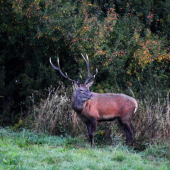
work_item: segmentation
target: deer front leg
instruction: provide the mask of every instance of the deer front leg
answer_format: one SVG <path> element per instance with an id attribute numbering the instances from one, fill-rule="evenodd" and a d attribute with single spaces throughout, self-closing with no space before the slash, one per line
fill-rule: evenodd
<path id="1" fill-rule="evenodd" d="M 89 121 L 91 122 L 85 122 L 85 123 L 87 127 L 88 132 L 91 144 L 91 147 L 94 147 L 94 136 L 97 126 L 97 120 L 94 118 L 93 118 Z"/>
<path id="2" fill-rule="evenodd" d="M 91 121 L 91 133 L 89 134 L 91 143 L 91 147 L 94 147 L 94 136 L 97 126 L 97 120 L 94 118 L 92 118 Z"/>
<path id="3" fill-rule="evenodd" d="M 90 139 L 91 130 L 91 122 L 85 122 L 85 124 L 86 124 L 89 136 Z M 91 141 L 92 140 L 90 140 L 90 141 Z"/>

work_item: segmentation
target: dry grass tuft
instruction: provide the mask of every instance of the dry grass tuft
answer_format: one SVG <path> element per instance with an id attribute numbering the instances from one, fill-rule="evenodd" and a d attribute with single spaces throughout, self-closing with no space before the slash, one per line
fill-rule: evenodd
<path id="1" fill-rule="evenodd" d="M 71 88 L 66 88 L 61 84 L 54 93 L 52 93 L 53 89 L 49 89 L 49 93 L 47 99 L 42 101 L 40 105 L 38 115 L 36 119 L 35 128 L 40 132 L 47 132 L 52 134 L 61 135 L 67 134 L 73 136 L 77 136 L 82 134 L 82 133 L 88 137 L 86 126 L 84 124 L 78 117 L 77 119 L 76 113 L 72 110 L 71 105 L 71 94 L 74 90 Z M 168 140 L 170 133 L 170 118 L 169 114 L 170 110 L 169 101 L 169 92 L 167 92 L 167 98 L 159 98 L 160 95 L 154 96 L 145 97 L 144 101 L 143 99 L 138 100 L 139 108 L 134 116 L 132 123 L 136 131 L 133 142 L 133 147 L 138 150 L 142 150 L 146 148 L 148 144 L 152 144 L 156 141 L 159 142 Z M 123 131 L 119 126 L 116 121 L 111 122 L 107 122 L 99 123 L 98 126 L 95 137 L 95 144 L 118 144 L 121 140 L 122 137 L 125 138 L 125 135 Z"/>
<path id="2" fill-rule="evenodd" d="M 135 127 L 136 131 L 136 133 L 134 139 L 134 146 L 139 149 L 145 148 L 147 144 L 156 142 L 165 141 L 170 137 L 170 124 L 169 111 L 170 113 L 169 104 L 169 92 L 167 92 L 167 98 L 163 98 L 157 97 L 157 99 L 155 102 L 155 97 L 151 96 L 147 98 L 144 100 L 140 100 L 139 103 L 139 108 L 136 115 L 133 117 L 135 117 L 135 121 L 133 123 Z"/>
<path id="3" fill-rule="evenodd" d="M 64 134 L 68 134 L 74 136 L 79 134 L 83 131 L 84 127 L 83 123 L 78 119 L 77 118 L 76 113 L 72 110 L 71 105 L 71 101 L 70 97 L 71 97 L 70 91 L 72 91 L 71 88 L 66 88 L 61 84 L 54 93 L 52 89 L 49 89 L 49 93 L 47 99 L 42 101 L 40 105 L 40 110 L 36 120 L 36 124 L 35 127 L 38 131 L 43 132 L 50 132 L 48 133 L 59 135 Z"/>

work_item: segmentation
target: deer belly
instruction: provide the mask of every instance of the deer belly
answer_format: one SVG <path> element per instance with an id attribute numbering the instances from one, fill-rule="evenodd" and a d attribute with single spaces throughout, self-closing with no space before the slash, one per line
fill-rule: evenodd
<path id="1" fill-rule="evenodd" d="M 103 106 L 99 106 L 98 109 L 98 113 L 99 117 L 98 120 L 114 120 L 115 118 L 120 116 L 120 107 L 119 109 L 115 103 L 110 103 L 112 104 L 108 103 L 106 104 L 105 102 Z"/>

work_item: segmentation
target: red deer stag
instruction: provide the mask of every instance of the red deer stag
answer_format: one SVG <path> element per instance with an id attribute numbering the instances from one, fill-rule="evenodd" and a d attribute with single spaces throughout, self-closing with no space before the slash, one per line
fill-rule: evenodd
<path id="1" fill-rule="evenodd" d="M 89 89 L 93 82 L 98 71 L 96 70 L 96 74 L 90 78 L 89 60 L 87 55 L 86 54 L 86 58 L 82 55 L 86 63 L 87 68 L 88 72 L 87 78 L 84 84 L 80 84 L 80 82 L 71 79 L 62 73 L 59 63 L 59 59 L 57 59 L 58 67 L 58 68 L 53 65 L 50 57 L 50 62 L 53 68 L 58 70 L 62 76 L 71 81 L 75 83 L 77 89 L 73 92 L 71 102 L 72 109 L 75 111 L 82 121 L 86 124 L 88 131 L 91 144 L 91 147 L 95 146 L 94 145 L 94 135 L 97 125 L 98 122 L 103 121 L 108 121 L 113 120 L 117 118 L 124 130 L 126 135 L 126 141 L 127 145 L 132 139 L 132 136 L 134 132 L 133 125 L 132 127 L 131 121 L 132 117 L 136 111 L 138 107 L 137 101 L 133 98 L 124 94 L 105 93 L 103 94 L 91 92 L 90 91 Z"/>

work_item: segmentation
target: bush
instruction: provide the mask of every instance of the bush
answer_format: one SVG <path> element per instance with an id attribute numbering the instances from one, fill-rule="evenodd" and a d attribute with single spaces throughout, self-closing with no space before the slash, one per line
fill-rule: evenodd
<path id="1" fill-rule="evenodd" d="M 156 140 L 159 144 L 160 141 L 165 141 L 169 140 L 170 126 L 170 121 L 169 116 L 170 112 L 169 107 L 169 91 L 167 94 L 167 98 L 161 98 L 161 94 L 157 95 L 156 95 L 148 96 L 143 100 L 139 100 L 139 108 L 136 115 L 134 116 L 135 121 L 134 124 L 136 129 L 136 133 L 134 139 L 134 147 L 137 149 L 142 150 L 146 148 L 148 144 L 153 144 Z"/>
<path id="2" fill-rule="evenodd" d="M 76 113 L 72 110 L 71 105 L 70 96 L 71 98 L 72 88 L 65 88 L 62 83 L 53 94 L 52 88 L 49 88 L 49 94 L 46 100 L 42 100 L 40 106 L 35 108 L 38 112 L 36 114 L 35 125 L 35 129 L 40 132 L 48 132 L 52 134 L 61 135 L 65 135 L 67 134 L 73 136 L 77 136 L 83 133 L 88 139 L 88 135 L 85 124 L 78 118 L 77 119 Z M 145 100 L 139 98 L 138 101 L 139 107 L 133 118 L 132 123 L 134 127 L 136 132 L 133 138 L 133 145 L 134 149 L 138 150 L 142 150 L 146 149 L 149 144 L 154 144 L 156 140 L 159 144 L 159 142 L 163 142 L 169 139 L 170 126 L 169 125 L 169 92 L 166 98 L 161 98 L 161 94 L 157 95 L 147 96 Z M 109 144 L 116 145 L 122 141 L 125 142 L 125 136 L 124 132 L 116 120 L 112 122 L 103 122 L 99 123 L 95 135 L 95 143 L 98 145 L 105 144 Z M 131 92 L 133 96 L 134 95 L 132 90 Z"/>
<path id="3" fill-rule="evenodd" d="M 78 119 L 76 117 L 76 113 L 72 110 L 71 106 L 70 102 L 71 103 L 70 99 L 72 90 L 71 88 L 65 88 L 62 83 L 56 90 L 55 92 L 50 88 L 48 89 L 49 93 L 47 99 L 41 101 L 40 106 L 37 107 L 38 113 L 36 114 L 35 125 L 35 129 L 39 131 L 40 132 L 47 132 L 53 134 L 60 135 L 64 135 L 68 134 L 74 136 L 80 135 L 83 131 L 84 127 L 83 123 Z"/>

